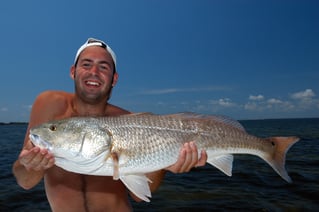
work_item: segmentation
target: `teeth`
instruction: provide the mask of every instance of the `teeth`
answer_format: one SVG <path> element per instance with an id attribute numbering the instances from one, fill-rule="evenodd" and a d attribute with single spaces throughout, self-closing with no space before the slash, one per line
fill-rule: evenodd
<path id="1" fill-rule="evenodd" d="M 100 85 L 98 84 L 100 83 L 90 81 L 87 81 L 86 84 L 96 86 Z"/>

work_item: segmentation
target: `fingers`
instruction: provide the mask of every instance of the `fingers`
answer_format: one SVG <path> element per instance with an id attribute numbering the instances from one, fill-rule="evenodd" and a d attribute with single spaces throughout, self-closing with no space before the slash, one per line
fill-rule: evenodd
<path id="1" fill-rule="evenodd" d="M 29 150 L 23 150 L 20 155 L 19 160 L 22 165 L 28 170 L 34 170 L 38 171 L 47 169 L 53 166 L 54 164 L 54 158 L 52 154 L 48 152 L 49 151 L 45 149 L 41 149 L 37 147 L 36 147 Z"/>
<path id="2" fill-rule="evenodd" d="M 195 167 L 204 166 L 206 163 L 208 158 L 207 153 L 204 149 L 203 151 L 202 149 L 200 159 L 198 161 Z"/>
<path id="3" fill-rule="evenodd" d="M 179 154 L 179 155 L 178 159 L 176 163 L 172 165 L 165 169 L 173 173 L 181 173 L 181 170 L 185 161 L 186 157 L 186 150 L 183 149 L 185 148 L 182 148 Z"/>
<path id="4" fill-rule="evenodd" d="M 198 158 L 198 150 L 196 144 L 193 142 L 189 142 L 184 144 L 179 154 L 179 156 L 177 162 L 171 166 L 166 169 L 174 173 L 181 173 L 188 172 L 194 167 L 203 166 L 205 165 L 207 160 L 207 156 L 206 151 L 202 150 L 200 158 Z"/>
<path id="5" fill-rule="evenodd" d="M 37 171 L 44 170 L 50 168 L 54 163 L 53 155 L 49 154 L 48 150 L 44 149 L 42 150 L 40 150 L 39 154 L 37 154 L 35 158 L 32 160 L 34 167 L 33 169 Z"/>
<path id="6" fill-rule="evenodd" d="M 186 157 L 182 166 L 179 173 L 186 172 L 188 172 L 197 164 L 198 160 L 198 151 L 196 145 L 195 146 L 194 142 L 188 142 L 190 143 L 185 143 L 183 147 L 185 149 L 186 153 Z"/>

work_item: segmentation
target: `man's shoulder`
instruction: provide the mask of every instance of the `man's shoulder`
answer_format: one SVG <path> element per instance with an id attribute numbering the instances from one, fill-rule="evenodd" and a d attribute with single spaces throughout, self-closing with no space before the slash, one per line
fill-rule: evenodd
<path id="1" fill-rule="evenodd" d="M 70 104 L 73 95 L 74 94 L 61 91 L 44 91 L 38 95 L 32 106 L 32 112 L 33 116 L 37 117 L 41 117 L 44 119 L 39 121 L 38 122 L 40 123 L 44 121 L 52 120 L 65 115 L 69 110 Z"/>
<path id="2" fill-rule="evenodd" d="M 107 108 L 106 115 L 109 116 L 116 116 L 121 115 L 130 114 L 131 112 L 120 107 L 110 104 L 109 103 Z"/>
<path id="3" fill-rule="evenodd" d="M 72 98 L 74 94 L 65 92 L 63 91 L 44 91 L 37 96 L 35 101 L 34 103 L 34 107 L 38 108 L 36 109 L 38 110 L 42 108 L 47 108 L 45 109 L 55 111 L 59 113 L 61 112 L 65 112 L 65 111 L 70 103 Z"/>
<path id="4" fill-rule="evenodd" d="M 50 101 L 55 100 L 53 101 L 60 100 L 66 100 L 71 98 L 74 94 L 62 91 L 49 90 L 41 93 L 37 96 L 37 100 L 41 100 Z"/>

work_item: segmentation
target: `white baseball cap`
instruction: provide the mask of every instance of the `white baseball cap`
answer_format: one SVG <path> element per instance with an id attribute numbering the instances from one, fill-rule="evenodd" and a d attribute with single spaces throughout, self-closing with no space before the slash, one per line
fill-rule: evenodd
<path id="1" fill-rule="evenodd" d="M 113 60 L 115 67 L 116 65 L 116 56 L 113 50 L 103 41 L 93 38 L 89 38 L 78 50 L 75 57 L 74 62 L 74 64 L 76 64 L 79 56 L 84 49 L 90 46 L 100 46 L 105 49 L 109 52 Z"/>

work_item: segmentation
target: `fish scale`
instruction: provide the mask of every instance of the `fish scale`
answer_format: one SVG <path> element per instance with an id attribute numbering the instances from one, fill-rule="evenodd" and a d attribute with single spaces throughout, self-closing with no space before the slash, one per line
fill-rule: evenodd
<path id="1" fill-rule="evenodd" d="M 258 156 L 268 163 L 280 176 L 288 182 L 292 182 L 285 168 L 285 158 L 287 150 L 300 139 L 296 137 L 281 137 L 261 138 L 248 134 L 237 121 L 221 116 L 206 116 L 197 114 L 185 113 L 166 115 L 146 114 L 136 114 L 113 117 L 101 117 L 97 118 L 87 117 L 76 117 L 44 123 L 30 130 L 30 138 L 33 143 L 41 148 L 48 148 L 55 156 L 56 165 L 68 171 L 84 174 L 107 176 L 112 176 L 115 180 L 120 179 L 136 196 L 147 202 L 151 196 L 147 178 L 144 174 L 166 168 L 176 162 L 181 148 L 185 142 L 194 141 L 199 151 L 202 149 L 206 150 L 208 157 L 207 162 L 222 171 L 228 176 L 232 175 L 233 154 L 248 154 Z"/>

